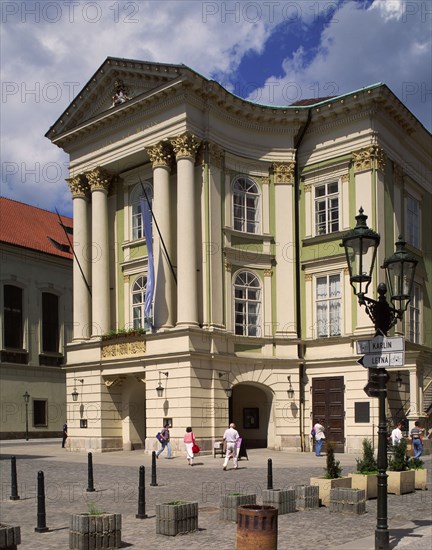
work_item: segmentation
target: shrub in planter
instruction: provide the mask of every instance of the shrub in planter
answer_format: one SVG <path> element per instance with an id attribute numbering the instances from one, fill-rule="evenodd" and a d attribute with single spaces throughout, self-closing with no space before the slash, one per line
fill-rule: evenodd
<path id="1" fill-rule="evenodd" d="M 340 465 L 340 461 L 336 460 L 334 454 L 334 442 L 327 442 L 327 455 L 326 468 L 324 468 L 324 476 L 310 479 L 310 485 L 318 485 L 319 489 L 319 496 L 322 506 L 330 506 L 330 490 L 336 488 L 351 488 L 351 484 L 352 480 L 350 476 L 342 477 L 342 469 Z"/>
<path id="2" fill-rule="evenodd" d="M 410 459 L 407 455 L 407 444 L 406 440 L 401 440 L 398 445 L 393 447 L 393 458 L 389 461 L 388 476 L 388 492 L 400 495 L 412 492 L 415 490 L 415 474 L 414 470 L 409 470 Z"/>
<path id="3" fill-rule="evenodd" d="M 72 550 L 112 549 L 121 547 L 121 514 L 108 514 L 97 509 L 93 502 L 88 502 L 88 512 L 80 514 L 72 514 L 71 517 L 69 537 L 69 548 Z"/>
<path id="4" fill-rule="evenodd" d="M 374 454 L 372 443 L 369 439 L 365 438 L 362 443 L 363 453 L 361 458 L 356 458 L 357 468 L 357 472 L 349 474 L 352 479 L 352 489 L 365 490 L 366 499 L 377 498 L 377 463 Z"/>
<path id="5" fill-rule="evenodd" d="M 424 467 L 424 462 L 419 458 L 412 458 L 409 463 L 410 470 L 413 470 L 415 473 L 415 489 L 423 490 L 427 490 L 427 471 Z"/>

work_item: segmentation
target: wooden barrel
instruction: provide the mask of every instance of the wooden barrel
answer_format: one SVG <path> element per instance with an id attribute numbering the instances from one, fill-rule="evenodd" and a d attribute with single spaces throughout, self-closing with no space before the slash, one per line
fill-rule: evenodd
<path id="1" fill-rule="evenodd" d="M 237 517 L 236 550 L 269 550 L 277 550 L 278 510 L 272 506 L 250 504 L 239 506 L 237 510 Z"/>

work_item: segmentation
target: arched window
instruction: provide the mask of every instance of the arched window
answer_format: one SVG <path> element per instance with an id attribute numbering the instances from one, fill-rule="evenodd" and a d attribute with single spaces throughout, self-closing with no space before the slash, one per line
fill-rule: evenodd
<path id="1" fill-rule="evenodd" d="M 259 214 L 260 196 L 258 187 L 253 180 L 245 176 L 238 176 L 233 182 L 233 211 L 234 229 L 244 232 L 251 233 L 259 233 Z"/>
<path id="2" fill-rule="evenodd" d="M 145 276 L 139 276 L 135 281 L 132 287 L 132 312 L 133 328 L 144 328 L 144 304 L 147 279 Z"/>
<path id="3" fill-rule="evenodd" d="M 141 210 L 140 200 L 144 195 L 141 184 L 137 184 L 131 193 L 131 200 L 132 212 L 131 219 L 132 223 L 131 228 L 132 240 L 135 240 L 144 238 Z M 153 190 L 150 184 L 147 182 L 143 184 L 148 198 L 150 202 L 150 206 L 152 206 L 153 194 Z"/>
<path id="4" fill-rule="evenodd" d="M 237 274 L 234 283 L 234 300 L 235 322 L 235 334 L 247 336 L 261 336 L 261 285 L 257 276 L 250 272 L 244 271 Z"/>

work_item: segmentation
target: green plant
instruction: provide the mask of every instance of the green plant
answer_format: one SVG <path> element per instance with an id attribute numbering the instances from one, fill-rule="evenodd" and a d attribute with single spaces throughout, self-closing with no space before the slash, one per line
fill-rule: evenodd
<path id="1" fill-rule="evenodd" d="M 146 333 L 146 330 L 142 328 L 136 328 L 126 329 L 122 328 L 124 329 L 112 330 L 102 336 L 103 341 L 121 337 L 125 338 L 129 336 L 138 336 Z"/>
<path id="2" fill-rule="evenodd" d="M 424 469 L 424 462 L 419 458 L 412 458 L 409 462 L 409 469 L 413 470 L 417 470 Z"/>
<path id="3" fill-rule="evenodd" d="M 361 458 L 356 458 L 357 468 L 357 472 L 363 474 L 368 474 L 377 472 L 377 468 L 378 469 L 376 460 L 374 456 L 374 451 L 372 445 L 371 439 L 364 438 L 362 442 L 363 453 Z"/>
<path id="4" fill-rule="evenodd" d="M 402 439 L 398 444 L 392 447 L 393 451 L 393 456 L 389 462 L 389 467 L 387 468 L 391 471 L 405 471 L 409 469 L 410 460 L 406 453 L 407 449 L 407 440 Z"/>
<path id="5" fill-rule="evenodd" d="M 328 441 L 327 446 L 326 468 L 324 469 L 325 473 L 324 477 L 327 479 L 336 479 L 342 477 L 342 469 L 340 465 L 340 461 L 336 461 L 334 454 L 334 442 Z"/>
<path id="6" fill-rule="evenodd" d="M 186 501 L 178 500 L 174 500 L 166 503 L 168 505 L 174 506 L 179 505 L 186 504 Z"/>
<path id="7" fill-rule="evenodd" d="M 98 509 L 93 501 L 89 501 L 87 504 L 88 511 L 88 515 L 97 515 L 95 516 L 103 515 L 104 513 L 104 512 Z"/>

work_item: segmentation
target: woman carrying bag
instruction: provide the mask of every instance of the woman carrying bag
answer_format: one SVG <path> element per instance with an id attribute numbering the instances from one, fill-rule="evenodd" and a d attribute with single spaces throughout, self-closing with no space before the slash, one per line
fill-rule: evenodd
<path id="1" fill-rule="evenodd" d="M 189 465 L 193 466 L 194 452 L 199 452 L 199 447 L 195 443 L 195 437 L 191 427 L 187 427 L 186 432 L 184 436 L 184 441 L 186 449 L 187 460 Z"/>

